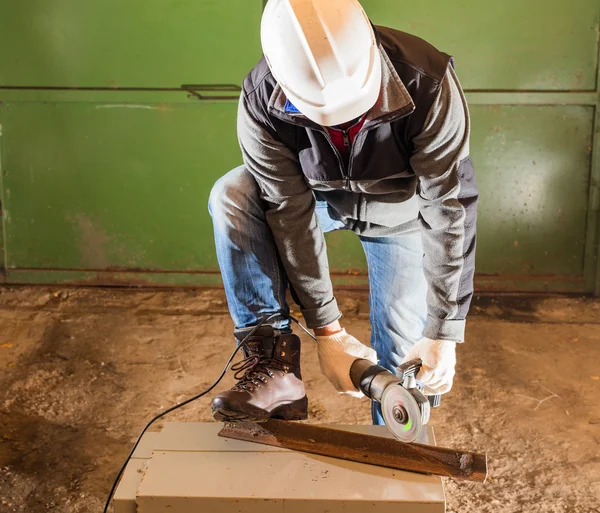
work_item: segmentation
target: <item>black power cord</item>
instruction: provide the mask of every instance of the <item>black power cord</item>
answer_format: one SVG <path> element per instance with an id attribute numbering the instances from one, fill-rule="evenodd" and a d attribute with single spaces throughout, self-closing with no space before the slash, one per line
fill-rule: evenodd
<path id="1" fill-rule="evenodd" d="M 244 344 L 263 324 L 276 317 L 281 315 L 277 313 L 264 318 L 248 333 L 231 354 L 217 380 L 208 388 L 202 392 L 165 410 L 154 417 L 148 422 L 139 435 L 115 479 L 107 499 L 103 512 L 107 513 L 114 494 L 127 465 L 138 446 L 143 436 L 152 424 L 169 413 L 186 405 L 202 397 L 214 389 L 220 382 L 226 373 L 233 360 L 240 349 Z M 295 322 L 307 333 L 314 339 L 316 338 L 304 327 L 300 324 L 298 320 L 290 316 L 290 319 Z"/>

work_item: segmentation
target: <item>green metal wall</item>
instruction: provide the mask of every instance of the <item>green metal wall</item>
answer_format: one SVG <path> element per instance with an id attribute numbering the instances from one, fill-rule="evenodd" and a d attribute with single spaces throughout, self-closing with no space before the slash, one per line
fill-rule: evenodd
<path id="1" fill-rule="evenodd" d="M 260 57 L 258 30 L 263 0 L 88 0 L 30 0 L 23 2 L 0 1 L 0 185 L 3 214 L 0 229 L 0 280 L 12 283 L 170 284 L 177 285 L 216 284 L 220 283 L 206 202 L 213 181 L 241 161 L 235 133 L 236 98 L 242 78 Z M 456 57 L 457 68 L 471 107 L 473 129 L 472 150 L 481 191 L 477 286 L 489 290 L 599 292 L 600 288 L 598 257 L 599 224 L 600 140 L 598 45 L 600 10 L 597 0 L 578 0 L 576 10 L 568 0 L 510 0 L 494 4 L 473 0 L 414 4 L 404 1 L 362 0 L 374 23 L 390 25 L 419 35 Z M 331 266 L 338 284 L 365 284 L 365 259 L 355 236 L 346 232 L 328 235 Z"/>

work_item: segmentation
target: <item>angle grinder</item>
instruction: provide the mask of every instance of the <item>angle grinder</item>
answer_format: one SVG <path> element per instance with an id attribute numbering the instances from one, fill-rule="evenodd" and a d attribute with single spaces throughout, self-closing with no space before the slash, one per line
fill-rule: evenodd
<path id="1" fill-rule="evenodd" d="M 431 408 L 440 406 L 441 395 L 426 396 L 422 393 L 417 384 L 415 377 L 422 365 L 421 359 L 417 359 L 406 362 L 397 367 L 394 374 L 384 367 L 377 365 L 366 359 L 357 359 L 352 365 L 350 371 L 350 377 L 354 385 L 368 397 L 380 403 L 383 417 L 386 425 L 397 439 L 407 443 L 414 442 L 418 437 L 423 426 L 429 422 Z"/>

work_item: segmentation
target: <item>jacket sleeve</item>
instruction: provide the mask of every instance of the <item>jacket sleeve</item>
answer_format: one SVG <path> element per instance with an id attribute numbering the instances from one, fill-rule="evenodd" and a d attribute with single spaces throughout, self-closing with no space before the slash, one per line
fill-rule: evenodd
<path id="1" fill-rule="evenodd" d="M 465 321 L 473 293 L 473 282 L 475 261 L 476 215 L 478 194 L 474 171 L 469 155 L 470 120 L 465 97 L 453 69 L 449 66 L 437 97 L 428 114 L 421 133 L 414 138 L 414 152 L 411 158 L 411 165 L 419 180 L 418 194 L 420 223 L 424 252 L 424 270 L 428 285 L 428 316 L 423 336 L 433 339 L 464 341 Z"/>
<path id="2" fill-rule="evenodd" d="M 334 295 L 330 277 L 324 236 L 315 213 L 315 198 L 305 179 L 294 153 L 280 141 L 272 127 L 259 122 L 249 107 L 246 95 L 242 94 L 239 105 L 237 131 L 246 169 L 255 177 L 261 191 L 261 197 L 267 204 L 266 219 L 271 230 L 283 265 L 307 324 L 311 328 L 321 327 L 337 320 L 341 315 Z"/>

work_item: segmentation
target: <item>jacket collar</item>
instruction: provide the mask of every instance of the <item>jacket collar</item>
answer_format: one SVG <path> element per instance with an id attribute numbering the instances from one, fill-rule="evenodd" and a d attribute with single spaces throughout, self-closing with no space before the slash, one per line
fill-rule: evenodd
<path id="1" fill-rule="evenodd" d="M 376 103 L 367 113 L 363 128 L 369 128 L 384 123 L 393 121 L 413 112 L 415 108 L 414 102 L 396 71 L 383 47 L 379 44 L 382 66 L 382 82 L 380 94 Z M 281 120 L 298 125 L 313 128 L 322 129 L 321 126 L 299 113 L 285 112 L 286 97 L 280 85 L 276 84 L 268 106 L 268 112 Z"/>

